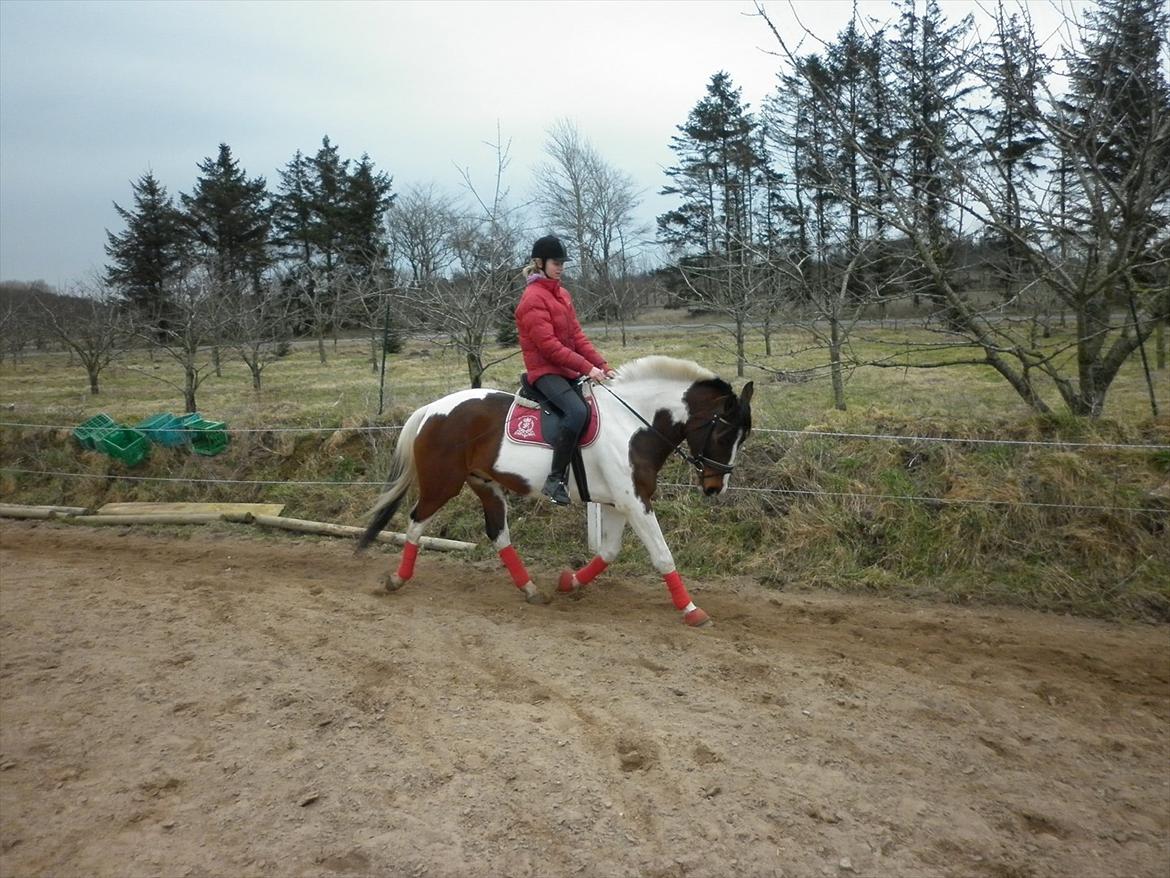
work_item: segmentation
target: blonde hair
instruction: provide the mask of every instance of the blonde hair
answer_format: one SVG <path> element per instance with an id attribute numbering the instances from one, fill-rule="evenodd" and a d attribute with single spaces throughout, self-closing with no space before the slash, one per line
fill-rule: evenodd
<path id="1" fill-rule="evenodd" d="M 522 275 L 525 279 L 535 272 L 539 272 L 543 273 L 543 268 L 537 265 L 538 260 L 534 257 L 529 260 L 522 270 Z"/>

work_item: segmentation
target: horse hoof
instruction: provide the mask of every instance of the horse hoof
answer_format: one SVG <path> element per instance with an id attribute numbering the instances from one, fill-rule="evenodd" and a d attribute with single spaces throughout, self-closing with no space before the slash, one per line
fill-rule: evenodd
<path id="1" fill-rule="evenodd" d="M 684 623 L 690 627 L 701 628 L 713 627 L 714 623 L 706 612 L 700 608 L 696 608 L 684 615 Z"/>
<path id="2" fill-rule="evenodd" d="M 574 576 L 573 571 L 565 570 L 560 573 L 557 589 L 557 591 L 562 593 L 571 594 L 578 592 L 582 587 L 574 581 Z"/>
<path id="3" fill-rule="evenodd" d="M 406 580 L 402 579 L 395 573 L 384 575 L 382 582 L 385 589 L 388 593 L 393 593 L 397 591 L 404 585 Z"/>
<path id="4" fill-rule="evenodd" d="M 534 583 L 530 582 L 523 588 L 526 602 L 530 604 L 546 604 L 550 603 L 552 599 L 550 595 L 537 588 Z"/>

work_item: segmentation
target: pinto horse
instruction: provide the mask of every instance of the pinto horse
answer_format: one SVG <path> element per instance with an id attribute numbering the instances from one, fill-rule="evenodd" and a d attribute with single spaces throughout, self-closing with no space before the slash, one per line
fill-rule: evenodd
<path id="1" fill-rule="evenodd" d="M 604 528 L 599 554 L 581 570 L 561 572 L 557 591 L 576 594 L 616 559 L 627 522 L 647 547 L 654 567 L 663 576 L 674 604 L 688 626 L 711 625 L 709 615 L 693 603 L 680 577 L 652 507 L 659 472 L 671 454 L 677 452 L 693 465 L 706 495 L 725 492 L 738 450 L 750 432 L 753 385 L 749 381 L 738 396 L 729 384 L 694 362 L 653 355 L 624 365 L 613 379 L 592 392 L 599 424 L 595 440 L 581 450 L 591 500 L 601 504 Z M 371 511 L 371 522 L 359 542 L 359 550 L 368 546 L 391 519 L 412 487 L 417 487 L 418 499 L 411 511 L 404 549 L 397 571 L 384 577 L 387 591 L 396 591 L 412 577 L 421 537 L 431 518 L 467 484 L 483 504 L 487 533 L 514 582 L 530 603 L 547 603 L 551 598 L 535 586 L 511 542 L 507 519 L 506 491 L 525 496 L 540 488 L 549 470 L 552 450 L 546 445 L 520 444 L 504 435 L 514 393 L 480 389 L 455 392 L 420 408 L 409 417 L 400 433 L 386 490 Z M 575 485 L 569 489 L 579 499 Z"/>

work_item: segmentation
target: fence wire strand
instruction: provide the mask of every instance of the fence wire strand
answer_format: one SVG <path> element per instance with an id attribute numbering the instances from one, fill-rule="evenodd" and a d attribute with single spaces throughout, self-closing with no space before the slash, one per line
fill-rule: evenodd
<path id="1" fill-rule="evenodd" d="M 1111 443 L 1105 442 L 1077 442 L 1058 440 L 1038 440 L 950 437 L 806 430 L 761 427 L 753 426 L 752 432 L 786 435 L 796 437 L 809 437 L 876 440 L 903 442 L 941 443 L 1059 448 L 1075 448 L 1109 450 L 1159 451 L 1170 450 L 1170 444 Z M 396 432 L 402 430 L 402 425 L 366 425 L 364 426 L 312 427 L 279 426 L 247 428 L 234 427 L 223 430 L 229 434 L 276 433 Z M 71 425 L 43 424 L 0 421 L 0 428 L 59 430 L 72 430 Z"/>
<path id="2" fill-rule="evenodd" d="M 959 505 L 1005 506 L 1157 514 L 1166 514 L 1170 510 L 1148 507 L 1047 503 L 1035 501 L 1023 501 L 968 498 L 945 498 L 910 495 L 897 495 L 738 486 L 731 485 L 727 490 L 736 493 L 839 497 L 875 500 L 890 500 Z M 33 470 L 3 466 L 0 471 L 26 475 L 148 482 L 266 486 L 317 486 L 382 488 L 385 483 L 365 480 L 355 481 L 329 480 L 259 480 L 137 476 L 110 474 Z M 661 487 L 690 490 L 694 485 L 671 482 L 660 482 Z"/>

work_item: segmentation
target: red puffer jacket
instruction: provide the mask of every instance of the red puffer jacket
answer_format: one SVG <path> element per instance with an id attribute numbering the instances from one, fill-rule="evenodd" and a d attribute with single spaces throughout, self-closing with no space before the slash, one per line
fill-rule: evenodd
<path id="1" fill-rule="evenodd" d="M 589 342 L 580 326 L 569 292 L 555 280 L 533 276 L 523 293 L 515 313 L 523 357 L 528 379 L 532 383 L 544 375 L 558 374 L 571 381 L 586 374 L 595 366 L 605 371 L 609 368 L 604 359 Z"/>

